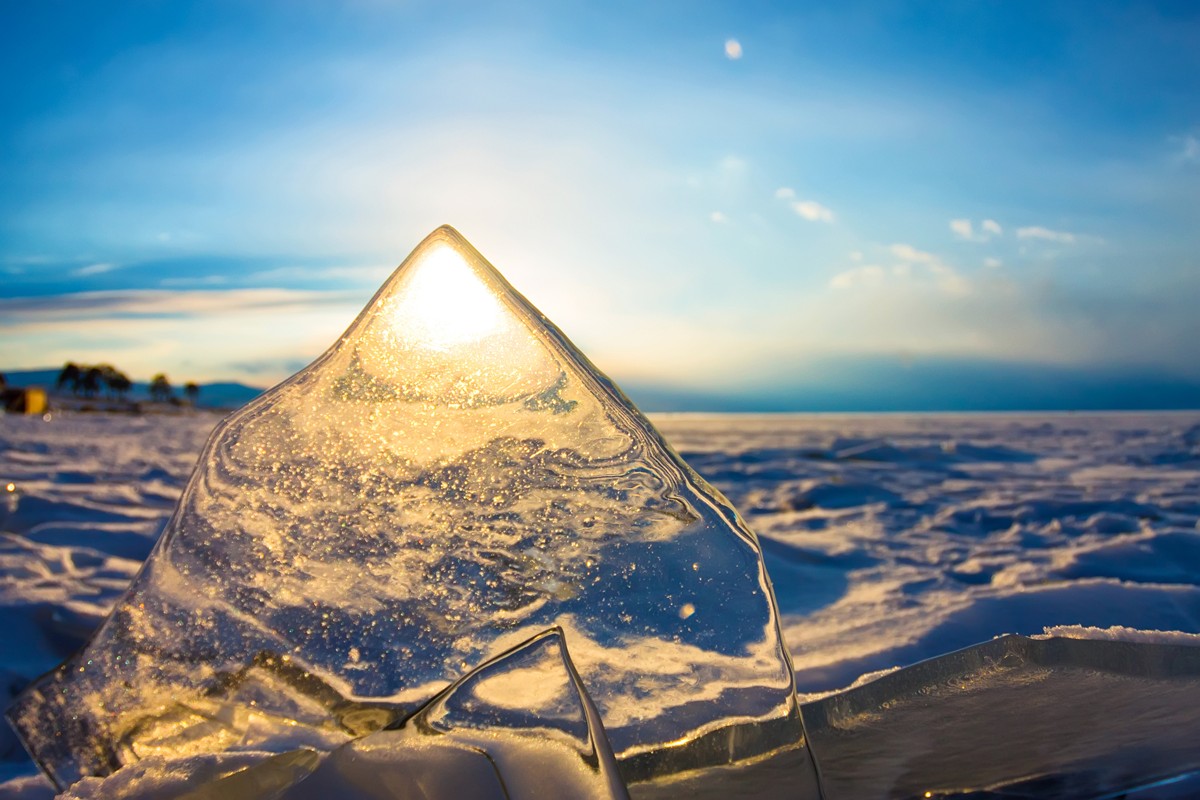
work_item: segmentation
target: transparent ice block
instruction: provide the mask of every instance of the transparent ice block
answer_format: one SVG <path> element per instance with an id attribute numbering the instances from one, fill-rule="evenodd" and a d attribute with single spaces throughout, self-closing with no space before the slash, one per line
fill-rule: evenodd
<path id="1" fill-rule="evenodd" d="M 565 630 L 580 674 L 599 711 L 624 777 L 630 781 L 747 758 L 802 741 L 790 666 L 758 543 L 728 502 L 684 464 L 619 390 L 452 228 L 441 227 L 419 245 L 338 341 L 310 366 L 227 419 L 213 434 L 169 524 L 129 591 L 83 651 L 27 689 L 8 714 L 33 757 L 59 785 L 105 773 L 150 754 L 333 747 L 402 718 L 471 669 L 553 625 Z"/>

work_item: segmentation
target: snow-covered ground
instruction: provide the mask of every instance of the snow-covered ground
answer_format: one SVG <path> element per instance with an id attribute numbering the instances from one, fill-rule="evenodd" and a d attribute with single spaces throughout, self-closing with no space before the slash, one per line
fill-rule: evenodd
<path id="1" fill-rule="evenodd" d="M 741 510 L 762 541 L 802 694 L 823 692 L 847 686 L 864 673 L 909 664 L 1006 633 L 1038 634 L 1047 626 L 1072 625 L 1200 632 L 1200 412 L 1164 414 L 677 416 L 655 420 L 670 442 Z"/>
<path id="2" fill-rule="evenodd" d="M 1006 633 L 1036 634 L 1055 625 L 1200 633 L 1200 413 L 1167 414 L 656 416 L 654 422 L 690 463 L 733 501 L 760 535 L 778 598 L 802 696 L 812 697 L 853 684 L 866 674 L 916 662 Z M 196 414 L 164 417 L 56 415 L 50 420 L 0 416 L 0 702 L 76 649 L 122 591 L 167 520 L 216 417 Z M 5 727 L 0 733 L 0 796 L 47 796 L 48 790 L 17 743 Z"/>

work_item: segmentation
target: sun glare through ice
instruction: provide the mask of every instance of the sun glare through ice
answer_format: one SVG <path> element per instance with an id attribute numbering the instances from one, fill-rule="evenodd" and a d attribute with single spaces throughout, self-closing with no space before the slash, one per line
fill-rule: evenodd
<path id="1" fill-rule="evenodd" d="M 501 332 L 505 318 L 505 311 L 496 295 L 477 276 L 462 255 L 449 244 L 437 244 L 410 273 L 405 290 L 391 310 L 391 328 L 401 339 L 430 349 L 444 352 L 474 343 Z"/>

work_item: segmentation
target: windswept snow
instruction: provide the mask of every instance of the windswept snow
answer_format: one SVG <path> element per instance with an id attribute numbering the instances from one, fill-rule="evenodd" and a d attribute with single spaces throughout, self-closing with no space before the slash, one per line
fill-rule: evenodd
<path id="1" fill-rule="evenodd" d="M 1200 634 L 1188 633 L 1176 631 L 1141 630 L 1120 626 L 1104 628 L 1073 625 L 1047 626 L 1044 635 L 1031 637 L 1036 639 L 1045 638 L 1061 638 L 1125 642 L 1133 643 L 1177 645 L 1195 647 L 1200 646 Z"/>
<path id="2" fill-rule="evenodd" d="M 1040 634 L 1049 626 L 1113 627 L 1200 633 L 1200 413 L 1163 414 L 676 416 L 655 419 L 668 440 L 740 509 L 761 539 L 783 617 L 784 632 L 795 661 L 797 686 L 802 695 L 815 696 L 848 686 L 865 673 L 920 661 L 1007 633 Z"/>

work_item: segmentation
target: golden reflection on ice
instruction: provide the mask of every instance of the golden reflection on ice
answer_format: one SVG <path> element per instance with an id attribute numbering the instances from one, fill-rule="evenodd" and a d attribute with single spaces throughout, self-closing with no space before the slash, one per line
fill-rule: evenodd
<path id="1" fill-rule="evenodd" d="M 344 386 L 357 387 L 356 397 L 373 401 L 425 402 L 440 410 L 500 405 L 553 389 L 562 377 L 562 367 L 505 299 L 509 287 L 498 285 L 492 269 L 457 235 L 439 231 L 419 247 L 380 294 L 378 312 L 368 316 L 350 338 L 357 340 L 341 378 Z"/>

